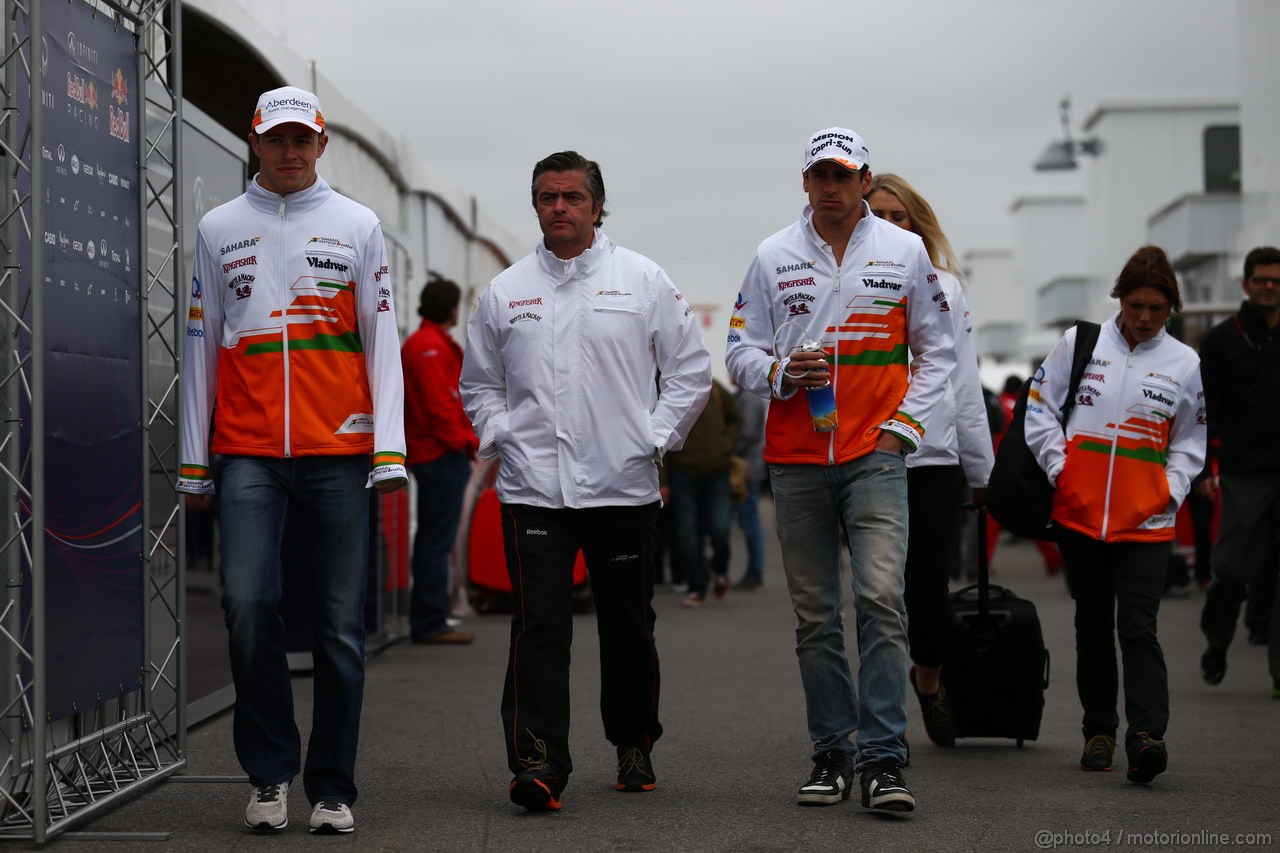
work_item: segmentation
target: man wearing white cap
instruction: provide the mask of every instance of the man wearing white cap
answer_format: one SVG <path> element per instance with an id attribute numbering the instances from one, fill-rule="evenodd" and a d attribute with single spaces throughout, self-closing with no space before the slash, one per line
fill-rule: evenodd
<path id="1" fill-rule="evenodd" d="M 333 191 L 315 170 L 329 139 L 316 95 L 286 86 L 261 95 L 247 139 L 262 165 L 246 193 L 209 213 L 199 222 L 182 375 L 181 463 L 177 488 L 193 507 L 208 506 L 215 488 L 209 453 L 222 455 L 219 482 L 223 596 L 236 698 L 233 734 L 238 758 L 254 788 L 243 819 L 251 828 L 275 832 L 288 824 L 287 795 L 301 764 L 301 742 L 294 715 L 280 604 L 282 541 L 286 516 L 303 531 L 284 547 L 302 547 L 312 599 L 314 678 L 313 724 L 303 774 L 313 832 L 353 831 L 354 773 L 364 680 L 364 603 L 368 560 L 369 486 L 385 493 L 405 486 L 402 373 L 385 246 L 375 213 Z"/>
<path id="2" fill-rule="evenodd" d="M 928 412 L 941 398 L 955 359 L 949 309 L 919 236 L 873 217 L 862 198 L 871 186 L 868 148 L 857 133 L 837 126 L 811 135 L 804 149 L 803 187 L 810 200 L 798 221 L 762 242 L 747 272 L 730 321 L 726 361 L 731 378 L 747 391 L 772 398 L 766 426 L 765 460 L 769 463 L 784 567 L 797 619 L 797 646 L 815 767 L 797 795 L 801 805 L 835 805 L 850 796 L 853 773 L 860 773 L 862 806 L 893 811 L 913 811 L 916 803 L 904 780 L 908 656 L 903 595 L 907 532 L 905 455 L 919 446 Z M 841 605 L 839 523 L 849 540 L 860 661 L 856 691 L 846 654 Z"/>

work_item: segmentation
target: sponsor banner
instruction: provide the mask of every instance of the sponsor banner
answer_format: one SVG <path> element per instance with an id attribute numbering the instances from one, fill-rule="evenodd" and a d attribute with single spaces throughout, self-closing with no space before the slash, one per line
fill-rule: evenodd
<path id="1" fill-rule="evenodd" d="M 35 613 L 25 584 L 22 623 L 43 622 L 47 639 L 46 700 L 50 718 L 62 718 L 139 689 L 146 664 L 142 618 L 148 606 L 144 567 L 142 484 L 144 460 L 141 342 L 140 181 L 138 46 L 134 34 L 82 0 L 43 4 L 42 33 L 29 33 L 30 19 L 19 9 L 14 22 L 22 38 L 31 35 L 29 62 L 20 62 L 19 92 L 34 87 L 40 94 L 44 131 L 30 158 L 44 180 L 42 239 L 20 245 L 25 269 L 34 251 L 41 251 L 43 310 L 35 338 L 25 332 L 17 344 L 25 356 L 36 345 L 44 352 L 44 421 L 34 425 L 24 398 L 22 445 L 26 456 L 34 427 L 44 433 L 44 491 L 35 496 L 44 510 L 44 612 Z M 30 194 L 30 179 L 19 169 L 20 194 Z M 25 139 L 30 117 L 23 108 L 19 137 Z M 191 321 L 203 319 L 199 303 L 191 307 Z M 30 663 L 23 661 L 23 679 L 31 678 Z"/>

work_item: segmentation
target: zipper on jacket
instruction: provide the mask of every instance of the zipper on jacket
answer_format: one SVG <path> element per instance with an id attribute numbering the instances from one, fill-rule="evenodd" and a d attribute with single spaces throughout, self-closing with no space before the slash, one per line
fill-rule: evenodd
<path id="1" fill-rule="evenodd" d="M 837 428 L 829 432 L 828 447 L 828 464 L 834 466 L 835 462 L 834 446 L 836 436 L 839 430 L 838 415 L 839 410 L 836 384 L 838 347 L 840 331 L 839 326 L 840 300 L 833 300 L 833 306 L 836 313 L 833 325 L 835 336 L 829 371 L 833 398 L 836 402 L 837 422 Z M 841 287 L 841 276 L 840 265 L 837 264 L 832 292 L 839 294 Z M 832 250 L 832 257 L 834 262 L 834 254 Z"/>
<path id="2" fill-rule="evenodd" d="M 283 405 L 283 453 L 285 458 L 291 458 L 290 362 L 289 357 L 289 319 L 287 302 L 289 290 L 287 283 L 288 258 L 285 246 L 286 222 L 285 218 L 287 202 L 282 196 L 278 206 L 279 232 L 279 241 L 276 249 L 278 253 L 280 274 L 278 289 L 281 300 L 280 307 L 281 315 L 284 394 Z"/>
<path id="3" fill-rule="evenodd" d="M 1114 429 L 1109 457 L 1104 502 L 1104 512 L 1101 529 L 1100 541 L 1106 541 L 1109 526 L 1110 508 L 1112 493 L 1114 467 L 1120 427 L 1120 412 L 1114 412 L 1112 417 Z M 1133 357 L 1131 351 L 1126 357 L 1126 366 L 1121 378 L 1121 383 L 1119 391 L 1115 398 L 1119 406 L 1124 406 L 1124 393 L 1128 375 L 1133 365 Z"/>

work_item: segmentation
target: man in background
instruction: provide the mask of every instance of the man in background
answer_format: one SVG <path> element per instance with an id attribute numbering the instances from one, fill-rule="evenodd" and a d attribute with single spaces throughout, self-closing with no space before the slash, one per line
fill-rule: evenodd
<path id="1" fill-rule="evenodd" d="M 400 353 L 404 371 L 407 462 L 417 484 L 417 529 L 413 543 L 410 609 L 410 638 L 414 644 L 460 645 L 473 643 L 474 635 L 449 625 L 451 562 L 465 491 L 479 442 L 463 408 L 458 389 L 463 353 L 448 331 L 457 324 L 461 291 L 456 282 L 433 275 L 421 291 L 418 315 L 423 318 L 419 329 L 406 340 Z"/>

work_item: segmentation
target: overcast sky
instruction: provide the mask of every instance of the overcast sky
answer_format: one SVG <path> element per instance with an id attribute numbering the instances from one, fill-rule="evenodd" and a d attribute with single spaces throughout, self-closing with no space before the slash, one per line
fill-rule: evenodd
<path id="1" fill-rule="evenodd" d="M 1031 165 L 1048 141 L 1060 135 L 1058 100 L 1069 92 L 1074 102 L 1074 133 L 1103 96 L 1119 94 L 1233 92 L 1238 88 L 1237 3 L 1224 0 L 832 0 L 744 0 L 731 4 L 692 0 L 443 2 L 436 0 L 274 0 L 253 5 L 257 16 L 393 132 L 403 135 L 432 170 L 479 199 L 480 206 L 530 248 L 539 236 L 528 193 L 532 164 L 547 154 L 571 147 L 602 164 L 611 214 L 605 229 L 615 241 L 655 258 L 693 301 L 731 301 L 757 242 L 797 218 L 804 202 L 800 176 L 802 147 L 811 131 L 833 125 L 852 127 L 868 141 L 873 172 L 898 172 L 929 198 L 958 251 L 1009 245 L 1009 204 L 1019 192 L 1071 188 L 1074 175 L 1033 173 Z"/>

